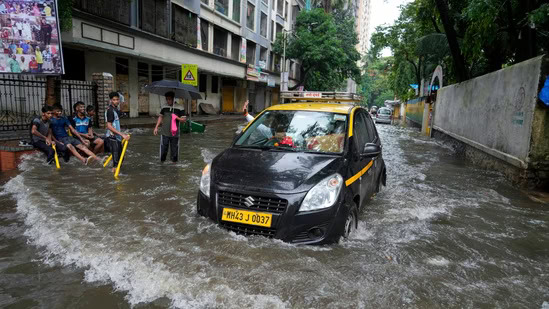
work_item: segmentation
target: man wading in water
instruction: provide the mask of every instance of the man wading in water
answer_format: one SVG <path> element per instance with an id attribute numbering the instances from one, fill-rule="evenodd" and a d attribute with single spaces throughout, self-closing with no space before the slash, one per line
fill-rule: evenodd
<path id="1" fill-rule="evenodd" d="M 166 102 L 167 106 L 162 107 L 154 132 L 155 137 L 158 133 L 158 129 L 161 123 L 162 125 L 161 131 L 160 152 L 160 158 L 161 162 L 165 162 L 168 152 L 168 148 L 170 148 L 171 161 L 175 164 L 178 160 L 179 146 L 179 133 L 180 135 L 179 125 L 176 121 L 183 122 L 187 121 L 182 108 L 174 105 L 174 92 L 170 91 L 165 94 Z"/>

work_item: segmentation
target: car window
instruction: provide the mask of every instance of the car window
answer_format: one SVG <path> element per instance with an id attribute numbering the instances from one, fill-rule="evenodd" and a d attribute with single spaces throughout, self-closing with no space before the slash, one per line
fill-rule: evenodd
<path id="1" fill-rule="evenodd" d="M 367 143 L 372 143 L 375 141 L 376 133 L 374 128 L 374 124 L 373 124 L 371 119 L 368 115 L 364 113 L 360 113 L 363 120 L 366 126 L 367 131 Z"/>
<path id="2" fill-rule="evenodd" d="M 280 150 L 331 153 L 342 153 L 344 149 L 347 119 L 347 115 L 327 112 L 301 111 L 280 111 L 273 110 L 267 111 L 260 115 L 240 137 L 235 143 L 235 147 L 262 148 L 270 148 Z"/>
<path id="3" fill-rule="evenodd" d="M 358 151 L 361 152 L 368 141 L 368 136 L 366 124 L 363 117 L 364 117 L 360 111 L 357 111 L 355 114 L 353 126 L 353 131 L 354 129 L 353 135 L 355 136 L 357 144 Z"/>
<path id="4" fill-rule="evenodd" d="M 383 115 L 390 115 L 391 113 L 389 109 L 381 109 L 377 112 Z"/>

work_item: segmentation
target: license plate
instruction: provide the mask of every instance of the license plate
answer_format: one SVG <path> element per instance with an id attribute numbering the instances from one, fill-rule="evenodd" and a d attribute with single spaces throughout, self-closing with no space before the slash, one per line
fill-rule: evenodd
<path id="1" fill-rule="evenodd" d="M 245 224 L 266 227 L 271 227 L 272 221 L 272 214 L 262 213 L 250 211 L 233 209 L 229 208 L 224 208 L 222 215 L 222 220 L 227 221 Z"/>

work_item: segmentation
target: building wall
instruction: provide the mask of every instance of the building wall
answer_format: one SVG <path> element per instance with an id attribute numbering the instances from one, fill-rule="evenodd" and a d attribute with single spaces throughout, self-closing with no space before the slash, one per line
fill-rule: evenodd
<path id="1" fill-rule="evenodd" d="M 531 151 L 532 143 L 538 143 L 549 137 L 546 133 L 535 133 L 533 138 L 533 132 L 539 132 L 539 126 L 546 125 L 545 121 L 535 122 L 534 116 L 540 119 L 546 117 L 548 109 L 537 103 L 537 95 L 541 89 L 540 85 L 548 73 L 541 70 L 544 57 L 540 56 L 492 73 L 458 84 L 445 87 L 438 90 L 435 108 L 434 128 L 457 139 L 518 167 L 527 168 Z M 549 149 L 545 149 L 545 156 L 549 155 Z"/>

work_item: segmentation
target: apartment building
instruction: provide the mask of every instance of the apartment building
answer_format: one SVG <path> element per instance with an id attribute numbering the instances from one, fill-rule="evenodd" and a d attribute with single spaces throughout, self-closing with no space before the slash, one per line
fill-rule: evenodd
<path id="1" fill-rule="evenodd" d="M 123 110 L 133 117 L 141 115 L 157 115 L 164 98 L 145 92 L 143 86 L 154 81 L 164 79 L 181 79 L 181 64 L 198 64 L 198 87 L 204 99 L 195 102 L 197 107 L 202 103 L 212 104 L 218 112 L 237 112 L 245 100 L 249 99 L 255 110 L 260 110 L 278 101 L 278 88 L 280 84 L 280 55 L 273 55 L 271 45 L 277 32 L 290 29 L 292 8 L 304 7 L 289 0 L 75 0 L 73 5 L 73 26 L 71 31 L 62 33 L 63 49 L 67 79 L 90 80 L 92 73 L 105 72 L 113 75 L 115 89 L 123 93 L 127 103 Z"/>

